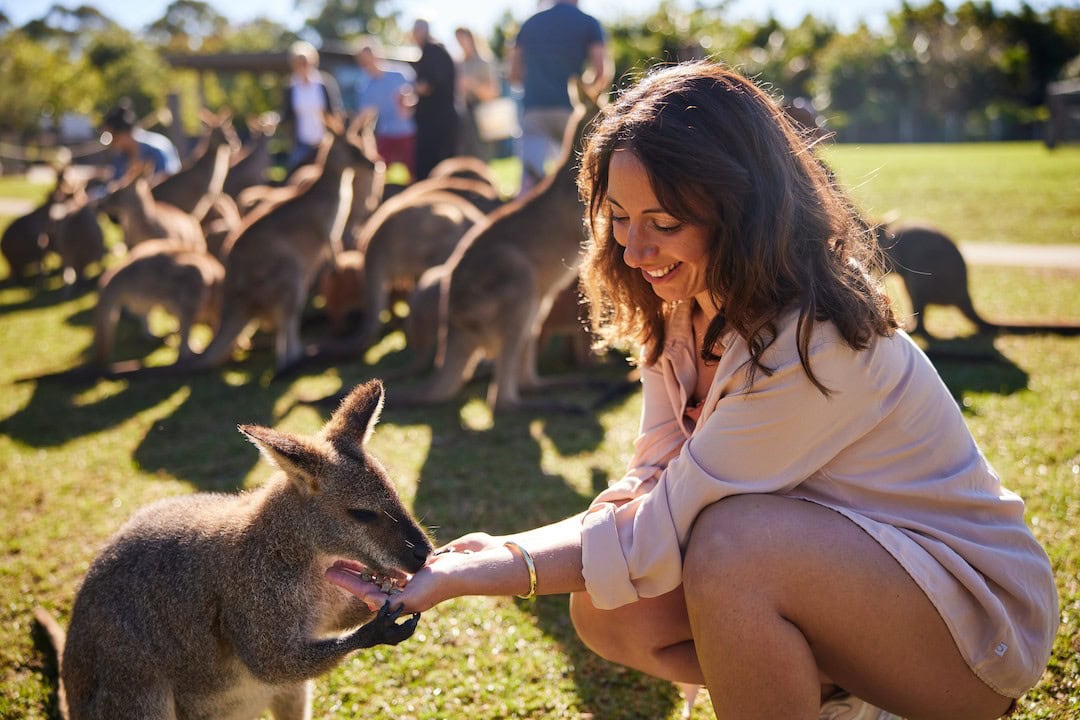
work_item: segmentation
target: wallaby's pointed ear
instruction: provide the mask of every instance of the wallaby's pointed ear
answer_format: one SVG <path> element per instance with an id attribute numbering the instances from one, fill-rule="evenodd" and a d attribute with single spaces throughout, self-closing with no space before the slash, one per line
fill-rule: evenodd
<path id="1" fill-rule="evenodd" d="M 335 445 L 358 446 L 365 444 L 373 431 L 381 412 L 384 396 L 384 390 L 381 380 L 375 379 L 353 389 L 334 413 L 322 432 L 325 438 Z"/>
<path id="2" fill-rule="evenodd" d="M 256 445 L 267 460 L 285 472 L 291 481 L 305 494 L 319 492 L 319 469 L 323 459 L 319 451 L 295 436 L 269 428 L 253 425 L 239 425 L 237 429 Z"/>

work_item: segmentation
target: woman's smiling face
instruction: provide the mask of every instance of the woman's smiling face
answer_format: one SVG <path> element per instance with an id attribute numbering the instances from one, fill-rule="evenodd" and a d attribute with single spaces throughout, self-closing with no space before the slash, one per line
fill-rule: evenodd
<path id="1" fill-rule="evenodd" d="M 706 280 L 706 272 L 709 260 L 710 236 L 709 228 L 678 219 L 662 207 L 656 197 L 644 166 L 632 151 L 623 149 L 614 151 L 609 165 L 607 197 L 614 238 L 623 249 L 623 259 L 628 266 L 639 270 L 658 296 L 669 302 L 698 298 L 699 305 L 710 315 L 716 312 L 710 301 Z"/>

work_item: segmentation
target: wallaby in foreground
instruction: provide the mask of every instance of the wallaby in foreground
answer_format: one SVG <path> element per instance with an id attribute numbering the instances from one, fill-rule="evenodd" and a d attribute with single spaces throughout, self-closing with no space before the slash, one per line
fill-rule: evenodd
<path id="1" fill-rule="evenodd" d="M 116 326 L 123 310 L 140 319 L 145 336 L 149 335 L 148 316 L 153 307 L 162 307 L 177 319 L 179 336 L 179 358 L 186 358 L 193 353 L 189 343 L 190 333 L 196 323 L 205 323 L 216 331 L 220 317 L 224 268 L 218 259 L 208 252 L 190 250 L 171 240 L 152 240 L 140 244 L 119 264 L 111 268 L 100 278 L 98 300 L 94 313 L 94 357 L 99 366 L 106 366 L 112 352 Z"/>
<path id="2" fill-rule="evenodd" d="M 428 537 L 406 509 L 381 464 L 364 448 L 382 407 L 383 387 L 377 380 L 353 389 L 317 436 L 303 437 L 248 424 L 239 428 L 280 471 L 258 490 L 234 495 L 201 493 L 162 501 L 142 509 L 116 535 L 93 562 L 75 600 L 67 635 L 45 610 L 35 611 L 59 652 L 61 712 L 72 720 L 211 718 L 218 720 L 254 720 L 268 708 L 276 720 L 310 719 L 312 679 L 336 666 L 352 651 L 380 644 L 397 644 L 413 635 L 419 614 L 398 625 L 388 603 L 375 617 L 360 600 L 323 579 L 331 565 L 365 571 L 393 584 L 423 567 L 432 549 Z"/>
<path id="3" fill-rule="evenodd" d="M 580 103 L 568 124 L 560 162 L 548 177 L 531 192 L 488 215 L 487 221 L 470 229 L 449 259 L 440 292 L 438 353 L 433 377 L 400 398 L 405 403 L 430 403 L 448 400 L 461 389 L 479 354 L 495 361 L 494 377 L 488 392 L 488 405 L 497 411 L 522 405 L 519 388 L 534 389 L 543 386 L 536 369 L 536 346 L 541 327 L 557 295 L 576 278 L 584 239 L 583 210 L 576 183 L 577 156 L 586 125 L 598 111 L 597 99 L 589 96 L 580 81 L 576 84 Z"/>

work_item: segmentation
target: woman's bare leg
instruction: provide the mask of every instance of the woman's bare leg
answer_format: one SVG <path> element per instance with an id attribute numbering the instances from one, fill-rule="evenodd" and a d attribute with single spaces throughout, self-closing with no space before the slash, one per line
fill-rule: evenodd
<path id="1" fill-rule="evenodd" d="M 571 619 L 580 638 L 594 652 L 604 658 L 660 678 L 678 682 L 704 684 L 704 678 L 695 651 L 682 587 L 655 598 L 643 599 L 613 610 L 600 610 L 593 605 L 587 593 L 572 593 L 570 601 Z"/>
<path id="2" fill-rule="evenodd" d="M 697 655 L 718 717 L 817 718 L 822 676 L 867 701 L 908 718 L 958 720 L 1000 717 L 1011 700 L 996 693 L 975 677 L 961 657 L 944 622 L 924 593 L 888 552 L 854 523 L 836 512 L 812 503 L 771 494 L 730 497 L 705 509 L 695 523 L 684 560 L 684 592 Z"/>

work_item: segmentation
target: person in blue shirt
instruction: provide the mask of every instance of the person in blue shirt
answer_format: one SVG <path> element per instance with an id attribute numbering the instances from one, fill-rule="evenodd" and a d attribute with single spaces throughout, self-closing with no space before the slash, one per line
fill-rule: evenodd
<path id="1" fill-rule="evenodd" d="M 591 96 L 610 85 L 614 68 L 608 57 L 605 34 L 598 21 L 578 8 L 577 0 L 556 0 L 550 7 L 533 15 L 522 24 L 511 51 L 508 75 L 511 85 L 523 86 L 521 131 L 519 154 L 522 164 L 522 192 L 526 192 L 544 176 L 546 162 L 558 154 L 572 107 L 567 87 L 570 77 L 580 75 L 587 80 Z M 590 77 L 581 74 L 587 62 Z"/>
<path id="2" fill-rule="evenodd" d="M 364 81 L 357 88 L 357 107 L 360 113 L 372 113 L 376 115 L 374 133 L 378 152 L 388 167 L 395 163 L 401 163 L 408 169 L 410 178 L 415 178 L 416 172 L 415 155 L 415 124 L 413 118 L 413 108 L 416 100 L 410 80 L 402 72 L 383 67 L 371 46 L 366 45 L 357 50 L 356 59 L 365 76 Z"/>
<path id="3" fill-rule="evenodd" d="M 177 150 L 171 141 L 163 135 L 148 131 L 138 126 L 136 115 L 127 99 L 121 101 L 107 113 L 104 119 L 101 142 L 113 149 L 113 178 L 122 178 L 134 162 L 142 163 L 152 168 L 152 181 L 175 173 L 180 169 L 181 164 Z"/>

